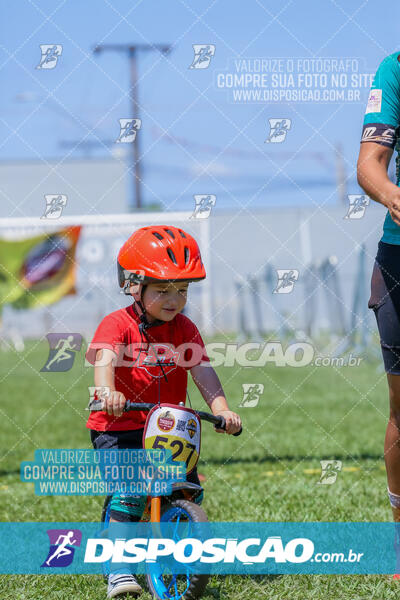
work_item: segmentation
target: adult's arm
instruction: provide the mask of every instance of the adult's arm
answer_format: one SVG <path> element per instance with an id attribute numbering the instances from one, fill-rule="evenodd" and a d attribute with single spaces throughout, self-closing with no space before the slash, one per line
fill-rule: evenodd
<path id="1" fill-rule="evenodd" d="M 357 177 L 360 185 L 369 197 L 385 206 L 396 224 L 400 225 L 400 189 L 390 181 L 387 175 L 388 166 L 399 137 L 400 117 L 400 53 L 396 52 L 383 59 L 378 68 L 373 81 L 368 100 L 364 117 L 360 151 L 357 167 Z"/>
<path id="2" fill-rule="evenodd" d="M 388 210 L 394 222 L 400 226 L 400 188 L 391 182 L 387 174 L 388 166 L 393 153 L 393 149 L 375 142 L 364 142 L 360 144 L 360 150 L 357 165 L 357 179 L 359 184 L 369 197 L 385 206 Z"/>

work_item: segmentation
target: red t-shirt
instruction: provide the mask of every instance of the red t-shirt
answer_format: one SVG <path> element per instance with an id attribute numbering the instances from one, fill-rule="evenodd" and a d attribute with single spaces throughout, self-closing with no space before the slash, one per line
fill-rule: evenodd
<path id="1" fill-rule="evenodd" d="M 122 392 L 127 399 L 135 402 L 156 403 L 160 400 L 164 403 L 177 404 L 186 400 L 187 378 L 187 370 L 200 363 L 209 361 L 201 336 L 195 324 L 188 318 L 181 314 L 176 315 L 173 320 L 146 330 L 149 344 L 145 335 L 141 336 L 139 329 L 140 320 L 131 306 L 112 312 L 103 319 L 97 329 L 86 353 L 86 359 L 94 366 L 97 350 L 104 348 L 112 349 L 117 355 L 114 372 L 116 390 Z M 144 411 L 126 411 L 120 418 L 103 411 L 91 411 L 86 427 L 99 431 L 112 430 L 135 430 L 143 427 L 148 413 Z M 157 358 L 161 363 L 168 380 L 166 381 L 157 362 Z"/>

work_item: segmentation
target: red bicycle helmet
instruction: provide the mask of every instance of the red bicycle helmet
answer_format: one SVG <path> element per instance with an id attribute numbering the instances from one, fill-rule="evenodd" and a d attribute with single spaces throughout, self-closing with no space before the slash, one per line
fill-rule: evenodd
<path id="1" fill-rule="evenodd" d="M 206 274 L 198 245 L 193 237 L 181 229 L 173 226 L 162 225 L 158 226 L 143 227 L 134 232 L 121 248 L 117 257 L 119 286 L 126 288 L 133 284 L 143 284 L 162 281 L 197 281 L 205 278 Z M 141 288 L 134 295 L 135 299 L 140 298 Z"/>

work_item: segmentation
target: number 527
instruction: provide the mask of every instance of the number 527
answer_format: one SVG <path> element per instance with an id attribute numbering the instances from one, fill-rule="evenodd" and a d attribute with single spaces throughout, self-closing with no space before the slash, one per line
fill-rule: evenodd
<path id="1" fill-rule="evenodd" d="M 153 449 L 163 449 L 170 448 L 173 450 L 175 450 L 172 455 L 172 460 L 185 460 L 187 466 L 189 465 L 191 457 L 196 449 L 195 445 L 188 442 L 177 439 L 170 441 L 168 437 L 160 436 L 156 436 L 153 445 Z M 181 455 L 186 455 L 186 459 Z M 182 456 L 182 459 L 178 458 Z"/>

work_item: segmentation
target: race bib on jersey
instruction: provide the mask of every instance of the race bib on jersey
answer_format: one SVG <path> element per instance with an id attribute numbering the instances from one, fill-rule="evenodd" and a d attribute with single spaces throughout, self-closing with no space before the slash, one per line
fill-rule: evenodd
<path id="1" fill-rule="evenodd" d="M 169 449 L 172 453 L 172 460 L 187 462 L 186 463 L 187 474 L 191 472 L 197 464 L 200 452 L 201 436 L 201 422 L 194 410 L 188 408 L 170 404 L 164 404 L 162 405 L 156 405 L 148 414 L 144 428 L 143 439 L 143 445 L 145 449 Z"/>
<path id="2" fill-rule="evenodd" d="M 371 90 L 369 95 L 365 114 L 379 112 L 381 112 L 382 98 L 382 89 L 375 89 Z"/>

